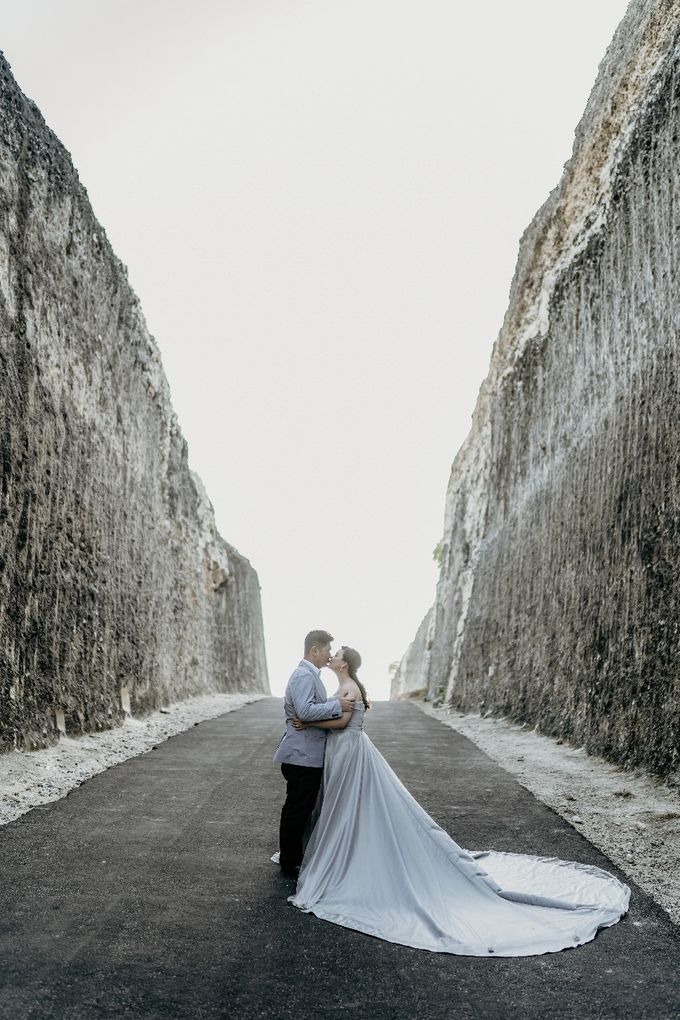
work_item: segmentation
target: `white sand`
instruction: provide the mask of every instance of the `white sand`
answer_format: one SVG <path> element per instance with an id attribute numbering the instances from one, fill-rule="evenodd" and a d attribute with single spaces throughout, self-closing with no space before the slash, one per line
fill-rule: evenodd
<path id="1" fill-rule="evenodd" d="M 215 694 L 199 696 L 173 704 L 162 710 L 140 718 L 127 717 L 123 725 L 110 730 L 75 738 L 63 737 L 53 747 L 29 752 L 15 751 L 0 755 L 0 825 L 9 822 L 38 805 L 60 799 L 91 777 L 116 764 L 146 751 L 170 737 L 202 721 L 237 709 L 266 695 L 255 693 L 241 694 Z"/>
<path id="2" fill-rule="evenodd" d="M 539 799 L 568 821 L 667 911 L 676 924 L 680 923 L 680 793 L 643 774 L 626 772 L 599 758 L 507 721 L 453 712 L 416 701 L 418 707 L 471 740 Z"/>

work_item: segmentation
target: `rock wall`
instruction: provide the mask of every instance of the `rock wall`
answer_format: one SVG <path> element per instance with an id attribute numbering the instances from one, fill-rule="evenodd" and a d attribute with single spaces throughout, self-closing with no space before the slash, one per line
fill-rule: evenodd
<path id="1" fill-rule="evenodd" d="M 187 463 L 187 449 L 174 416 L 157 346 L 148 332 L 137 301 L 78 180 L 67 152 L 46 126 L 37 108 L 21 94 L 4 59 L 0 57 L 0 515 L 0 751 L 46 746 L 60 735 L 107 728 L 121 721 L 126 710 L 139 713 L 206 691 L 268 691 L 258 581 L 252 566 L 216 534 L 211 505 Z"/>
<path id="2" fill-rule="evenodd" d="M 429 633 L 419 656 L 410 655 L 400 678 L 402 690 L 427 686 L 429 699 L 463 710 L 509 716 L 630 767 L 640 766 L 664 778 L 680 778 L 680 245 L 680 3 L 632 2 L 604 59 L 561 181 L 523 236 L 508 309 L 477 404 L 470 433 L 453 464 L 446 505 L 442 564 Z"/>
<path id="3" fill-rule="evenodd" d="M 427 692 L 422 679 L 420 688 L 413 683 L 425 675 L 427 670 L 429 638 L 431 634 L 433 613 L 431 609 L 421 622 L 414 639 L 408 647 L 397 668 L 392 678 L 390 693 L 390 699 L 397 700 L 412 697 L 423 697 Z"/>

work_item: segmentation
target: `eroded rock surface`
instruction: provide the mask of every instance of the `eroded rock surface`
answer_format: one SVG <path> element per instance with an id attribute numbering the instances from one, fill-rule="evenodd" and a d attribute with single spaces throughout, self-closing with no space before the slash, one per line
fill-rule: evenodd
<path id="1" fill-rule="evenodd" d="M 189 471 L 186 447 L 173 412 L 157 346 L 147 330 L 140 307 L 80 185 L 67 152 L 17 86 L 4 59 L 0 58 L 0 449 L 0 751 L 48 745 L 62 732 L 79 734 L 119 723 L 126 708 L 138 714 L 189 696 L 214 691 L 268 691 L 258 580 L 252 566 L 216 533 L 212 510 L 198 479 Z"/>
<path id="2" fill-rule="evenodd" d="M 471 431 L 453 464 L 447 499 L 441 573 L 427 638 L 403 665 L 401 690 L 427 686 L 431 700 L 462 710 L 506 715 L 628 766 L 639 766 L 668 779 L 680 768 L 680 583 L 680 279 L 680 3 L 633 1 L 604 59 L 562 178 L 523 236 L 508 309 L 474 415 Z"/>
<path id="3" fill-rule="evenodd" d="M 408 647 L 397 668 L 392 678 L 390 693 L 390 699 L 395 700 L 426 693 L 423 688 L 413 687 L 413 681 L 419 677 L 425 675 L 428 658 L 428 644 L 431 632 L 432 622 L 432 611 L 430 609 L 421 623 L 414 639 Z"/>

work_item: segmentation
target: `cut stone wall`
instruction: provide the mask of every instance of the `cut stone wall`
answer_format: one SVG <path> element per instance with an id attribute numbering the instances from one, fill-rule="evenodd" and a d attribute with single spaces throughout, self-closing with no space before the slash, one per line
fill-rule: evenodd
<path id="1" fill-rule="evenodd" d="M 677 777 L 680 766 L 680 94 L 680 4 L 633 1 L 603 61 L 563 177 L 522 238 L 509 305 L 466 440 L 453 465 L 447 497 L 442 563 L 428 639 L 418 657 L 411 654 L 400 679 L 401 690 L 428 687 L 428 698 L 460 710 L 508 716 L 629 767 L 640 766 L 665 778 Z"/>
<path id="2" fill-rule="evenodd" d="M 0 57 L 0 580 L 0 751 L 47 746 L 60 734 L 103 729 L 121 722 L 126 708 L 140 714 L 192 695 L 215 691 L 268 691 L 258 580 L 250 564 L 218 536 L 208 498 L 187 464 L 187 449 L 176 420 L 156 343 L 148 332 L 137 301 L 78 180 L 67 152 L 17 86 L 5 60 Z"/>
<path id="3" fill-rule="evenodd" d="M 390 700 L 397 700 L 410 697 L 423 696 L 426 692 L 422 680 L 420 688 L 413 686 L 413 681 L 426 672 L 426 666 L 428 659 L 428 642 L 431 631 L 432 611 L 430 609 L 421 623 L 414 638 L 400 662 L 392 678 L 390 693 Z"/>

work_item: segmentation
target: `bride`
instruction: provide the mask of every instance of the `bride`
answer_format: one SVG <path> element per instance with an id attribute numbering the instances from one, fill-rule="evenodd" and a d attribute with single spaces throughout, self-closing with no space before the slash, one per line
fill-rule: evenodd
<path id="1" fill-rule="evenodd" d="M 608 872 L 592 866 L 543 857 L 489 851 L 472 853 L 461 848 L 425 811 L 409 793 L 363 730 L 364 714 L 371 704 L 357 673 L 362 660 L 356 650 L 344 646 L 331 657 L 329 665 L 339 679 L 339 692 L 357 699 L 354 708 L 340 718 L 313 724 L 328 730 L 322 786 L 312 822 L 316 821 L 306 848 L 295 895 L 288 898 L 298 908 L 331 922 L 413 948 L 470 956 L 523 956 L 554 952 L 592 940 L 599 928 L 614 925 L 626 912 L 631 890 Z M 296 729 L 311 725 L 295 720 Z"/>

